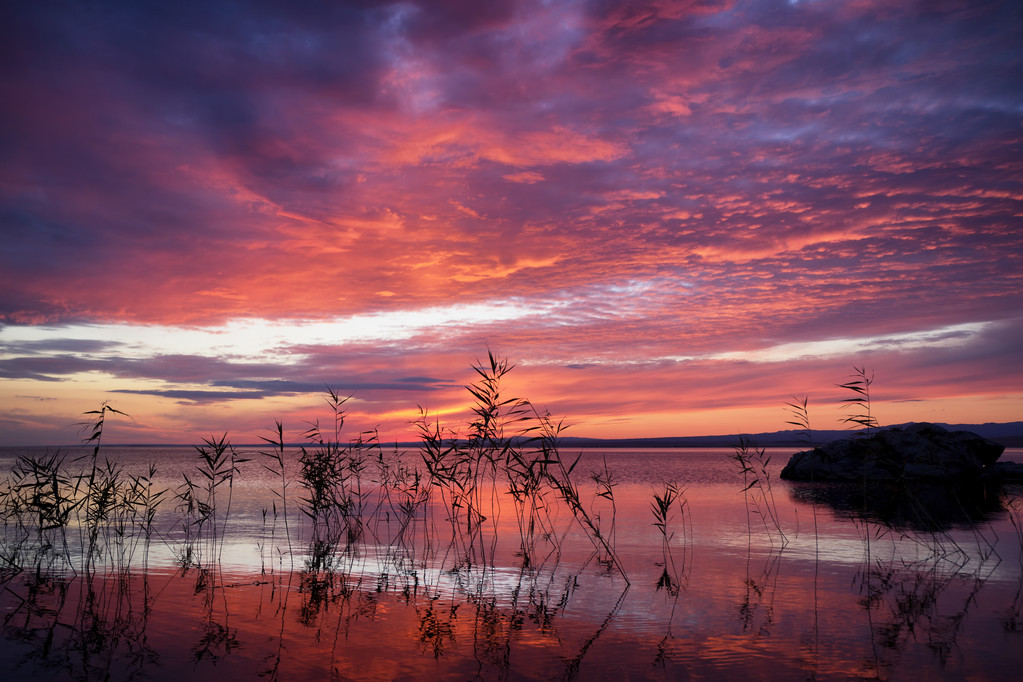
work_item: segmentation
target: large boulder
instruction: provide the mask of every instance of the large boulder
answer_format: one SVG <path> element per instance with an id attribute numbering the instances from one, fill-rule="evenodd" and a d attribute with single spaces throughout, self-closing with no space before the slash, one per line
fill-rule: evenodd
<path id="1" fill-rule="evenodd" d="M 952 432 L 931 423 L 916 423 L 905 427 L 880 430 L 868 435 L 857 435 L 806 451 L 795 453 L 781 473 L 781 478 L 789 480 L 822 481 L 871 480 L 875 481 L 928 480 L 962 481 L 975 479 L 996 463 L 1005 447 L 971 432 L 963 431 Z"/>

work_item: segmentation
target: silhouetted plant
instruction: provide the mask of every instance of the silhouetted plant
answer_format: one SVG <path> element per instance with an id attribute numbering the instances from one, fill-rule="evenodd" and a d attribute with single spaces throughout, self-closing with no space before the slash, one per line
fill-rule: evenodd
<path id="1" fill-rule="evenodd" d="M 203 438 L 203 446 L 195 446 L 199 461 L 195 468 L 199 478 L 195 483 L 186 473 L 182 474 L 184 481 L 177 491 L 178 507 L 185 515 L 183 525 L 186 540 L 181 559 L 184 565 L 194 563 L 202 569 L 207 562 L 214 565 L 219 563 L 232 501 L 234 477 L 239 473 L 238 465 L 251 460 L 239 456 L 225 434 L 219 437 Z M 224 491 L 220 498 L 221 507 L 218 512 L 218 491 Z M 196 549 L 206 550 L 196 555 Z"/>
<path id="2" fill-rule="evenodd" d="M 603 531 L 613 552 L 615 547 L 617 508 L 614 496 L 614 489 L 618 484 L 612 471 L 608 468 L 606 456 L 602 460 L 602 470 L 591 473 L 591 480 L 596 484 L 595 496 L 608 502 L 610 507 L 610 520 L 607 525 L 607 530 Z M 593 516 L 595 523 L 603 529 L 599 513 L 594 512 Z"/>
<path id="3" fill-rule="evenodd" d="M 685 491 L 674 483 L 666 483 L 662 492 L 654 492 L 651 508 L 655 520 L 654 525 L 662 535 L 662 555 L 664 570 L 656 585 L 657 589 L 664 589 L 671 594 L 677 594 L 683 582 L 682 578 L 687 567 L 688 537 L 686 525 L 687 520 Z M 671 548 L 671 542 L 675 535 L 675 531 L 669 529 L 672 519 L 672 513 L 676 506 L 681 516 L 682 548 L 683 548 L 682 565 L 677 564 Z"/>
<path id="4" fill-rule="evenodd" d="M 122 573 L 127 571 L 140 542 L 144 542 L 146 559 L 153 530 L 153 521 L 164 492 L 152 489 L 152 478 L 155 474 L 155 466 L 151 465 L 148 474 L 126 476 L 120 466 L 106 459 L 100 461 L 99 456 L 105 420 L 108 414 L 125 414 L 105 404 L 101 409 L 87 412 L 85 445 L 91 446 L 91 452 L 72 461 L 86 463 L 84 470 L 70 471 L 63 451 L 39 456 L 23 455 L 18 457 L 9 477 L 0 491 L 0 508 L 4 516 L 4 546 L 0 559 L 13 567 L 29 559 L 38 565 L 58 560 L 75 573 L 79 567 L 88 574 L 103 563 Z M 77 530 L 77 542 L 69 542 L 69 531 Z"/>
<path id="5" fill-rule="evenodd" d="M 840 388 L 846 389 L 854 393 L 854 397 L 846 398 L 842 402 L 851 410 L 851 414 L 841 421 L 845 423 L 855 424 L 863 427 L 867 433 L 873 428 L 879 428 L 879 423 L 872 413 L 870 388 L 874 380 L 873 371 L 868 374 L 865 367 L 854 367 L 854 379 L 844 384 L 838 384 Z"/>
<path id="6" fill-rule="evenodd" d="M 579 460 L 578 455 L 571 465 L 566 465 L 560 455 L 558 441 L 560 434 L 564 427 L 563 422 L 554 422 L 549 415 L 534 412 L 537 424 L 529 429 L 536 434 L 531 439 L 542 455 L 543 460 L 550 462 L 546 470 L 547 481 L 567 505 L 575 518 L 589 532 L 589 536 L 599 551 L 603 551 L 603 559 L 617 570 L 628 585 L 630 581 L 621 561 L 608 538 L 603 534 L 599 525 L 587 512 L 582 503 L 578 488 L 572 480 L 571 476 Z"/>
<path id="7" fill-rule="evenodd" d="M 550 505 L 557 499 L 564 503 L 597 547 L 600 557 L 624 576 L 625 572 L 614 549 L 614 483 L 609 471 L 599 476 L 597 496 L 611 503 L 612 511 L 608 528 L 602 528 L 598 518 L 588 513 L 571 475 L 579 458 L 569 466 L 561 460 L 557 440 L 563 425 L 540 413 L 525 399 L 504 397 L 500 382 L 513 367 L 489 352 L 487 362 L 473 365 L 479 381 L 466 387 L 476 402 L 466 438 L 461 440 L 458 433 L 444 428 L 421 408 L 416 424 L 420 437 L 420 453 L 429 485 L 439 492 L 451 529 L 452 542 L 459 543 L 459 553 L 466 565 L 471 565 L 479 558 L 484 560 L 483 529 L 489 518 L 495 517 L 491 542 L 496 544 L 496 517 L 500 512 L 498 477 L 503 476 L 514 505 L 520 536 L 520 552 L 525 566 L 531 564 L 538 536 L 556 542 L 556 535 L 551 524 Z"/>
<path id="8" fill-rule="evenodd" d="M 34 554 L 37 562 L 45 560 L 42 554 L 58 552 L 70 567 L 72 560 L 67 540 L 68 529 L 84 499 L 74 494 L 75 481 L 64 470 L 65 453 L 58 451 L 40 456 L 18 455 L 1 495 L 5 527 L 3 561 L 9 568 L 19 568 L 26 558 Z"/>
<path id="9" fill-rule="evenodd" d="M 282 422 L 278 420 L 275 423 L 275 434 L 273 438 L 261 436 L 262 440 L 273 448 L 270 452 L 262 450 L 259 454 L 264 458 L 263 467 L 280 482 L 280 489 L 270 488 L 271 493 L 282 503 L 279 513 L 276 501 L 272 501 L 272 523 L 270 537 L 271 550 L 276 550 L 276 532 L 278 517 L 283 518 L 283 522 L 285 537 L 288 547 L 289 559 L 293 563 L 294 551 L 292 546 L 288 515 L 288 502 L 287 491 L 289 484 L 287 477 L 285 454 L 285 442 Z M 263 509 L 264 526 L 268 509 Z"/>
<path id="10" fill-rule="evenodd" d="M 751 534 L 750 514 L 755 514 L 761 517 L 770 538 L 775 531 L 780 539 L 783 547 L 789 542 L 782 529 L 775 501 L 768 468 L 771 458 L 767 456 L 764 449 L 757 446 L 755 442 L 744 436 L 740 436 L 738 444 L 734 448 L 732 458 L 738 463 L 743 476 L 744 486 L 742 491 L 745 497 L 747 506 L 748 528 Z"/>
<path id="11" fill-rule="evenodd" d="M 362 534 L 366 501 L 363 489 L 362 475 L 369 462 L 368 452 L 377 446 L 375 432 L 360 433 L 354 440 L 345 445 L 341 444 L 345 418 L 344 404 L 349 400 L 328 387 L 327 402 L 332 412 L 332 430 L 325 434 L 317 422 L 312 423 L 303 437 L 313 442 L 312 447 L 302 447 L 299 459 L 301 483 L 306 492 L 303 511 L 312 521 L 315 538 L 333 545 L 343 542 L 347 545 L 356 542 Z"/>
<path id="12" fill-rule="evenodd" d="M 792 401 L 785 404 L 787 410 L 792 418 L 784 423 L 793 425 L 802 430 L 800 438 L 806 447 L 812 449 L 814 446 L 808 411 L 808 396 L 799 397 L 793 396 Z"/>

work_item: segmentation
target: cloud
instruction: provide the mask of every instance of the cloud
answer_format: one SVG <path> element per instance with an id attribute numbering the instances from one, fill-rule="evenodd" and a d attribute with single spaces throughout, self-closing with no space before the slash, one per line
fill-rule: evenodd
<path id="1" fill-rule="evenodd" d="M 342 379 L 391 411 L 401 398 L 424 396 L 455 409 L 458 380 L 401 382 L 399 376 L 453 377 L 486 347 L 500 347 L 527 367 L 586 367 L 564 380 L 589 397 L 616 366 L 660 387 L 662 379 L 639 370 L 675 358 L 742 357 L 845 339 L 880 339 L 870 351 L 954 364 L 948 373 L 990 388 L 1002 362 L 1005 395 L 1020 369 L 1003 343 L 989 359 L 968 354 L 1022 309 L 1019 218 L 1023 205 L 1020 127 L 1023 11 L 1018 3 L 750 2 L 452 2 L 347 3 L 325 7 L 184 2 L 170 7 L 134 3 L 18 3 L 0 21 L 0 171 L 0 325 L 0 373 L 27 396 L 26 383 L 80 387 L 99 376 L 115 378 L 117 390 L 187 402 L 218 400 L 225 387 L 255 398 L 306 395 L 296 388 Z M 898 340 L 973 325 L 984 328 L 960 347 L 908 349 Z"/>

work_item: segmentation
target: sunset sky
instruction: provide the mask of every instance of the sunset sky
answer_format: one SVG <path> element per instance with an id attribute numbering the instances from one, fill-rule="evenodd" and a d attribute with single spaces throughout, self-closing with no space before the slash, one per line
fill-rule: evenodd
<path id="1" fill-rule="evenodd" d="M 882 424 L 924 420 L 962 423 L 1023 420 L 1023 4 L 1016 0 L 762 0 L 327 2 L 129 2 L 8 2 L 0 14 L 0 445 L 74 443 L 82 412 L 109 403 L 133 416 L 111 424 L 110 442 L 192 442 L 226 431 L 235 442 L 255 442 L 279 418 L 296 441 L 310 419 L 325 418 L 324 386 L 347 396 L 351 429 L 378 428 L 384 440 L 409 440 L 418 405 L 451 428 L 465 422 L 472 363 L 491 351 L 515 364 L 506 389 L 571 424 L 566 436 L 633 437 L 746 433 L 787 428 L 784 402 L 807 394 L 814 428 L 841 428 L 840 389 L 855 365 L 875 371 L 875 413 Z"/>

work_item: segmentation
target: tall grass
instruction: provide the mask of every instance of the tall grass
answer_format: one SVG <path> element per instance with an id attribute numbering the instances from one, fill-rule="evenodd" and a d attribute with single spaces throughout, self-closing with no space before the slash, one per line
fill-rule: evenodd
<path id="1" fill-rule="evenodd" d="M 879 423 L 872 413 L 871 396 L 870 390 L 874 380 L 874 374 L 871 370 L 869 376 L 865 367 L 853 367 L 853 379 L 837 387 L 852 391 L 853 395 L 841 402 L 849 408 L 850 414 L 842 420 L 844 423 L 853 424 L 863 427 L 866 433 L 870 433 L 871 429 L 879 428 Z"/>
<path id="2" fill-rule="evenodd" d="M 225 434 L 219 437 L 203 438 L 203 445 L 195 446 L 198 460 L 192 478 L 186 473 L 182 473 L 183 482 L 177 489 L 178 510 L 183 513 L 182 526 L 186 541 L 181 556 L 182 565 L 195 565 L 200 568 L 216 567 L 220 563 L 231 509 L 234 479 L 240 472 L 239 465 L 251 460 L 237 452 Z"/>
<path id="3" fill-rule="evenodd" d="M 691 534 L 689 526 L 691 522 L 687 510 L 687 501 L 684 490 L 676 483 L 666 483 L 661 492 L 654 492 L 650 507 L 654 517 L 654 525 L 661 534 L 662 546 L 663 572 L 657 583 L 657 589 L 664 589 L 670 594 L 676 595 L 684 584 L 684 577 L 689 566 L 689 553 L 691 549 L 688 540 Z M 671 544 L 677 533 L 672 528 L 676 509 L 680 518 L 679 524 L 680 543 L 682 550 L 681 560 L 677 561 Z"/>
<path id="4" fill-rule="evenodd" d="M 771 459 L 766 453 L 764 448 L 758 447 L 753 440 L 741 435 L 738 443 L 734 448 L 732 458 L 739 466 L 743 478 L 745 502 L 747 510 L 748 532 L 752 538 L 752 516 L 759 516 L 766 532 L 772 543 L 776 534 L 783 548 L 788 544 L 788 539 L 782 529 L 775 499 L 768 466 Z"/>
<path id="5" fill-rule="evenodd" d="M 314 539 L 330 547 L 342 544 L 348 545 L 357 541 L 363 532 L 363 514 L 366 502 L 363 489 L 362 474 L 368 465 L 366 452 L 374 443 L 374 433 L 367 443 L 361 433 L 349 444 L 341 444 L 346 413 L 343 407 L 347 400 L 328 387 L 326 400 L 331 411 L 331 424 L 328 430 L 321 428 L 318 421 L 311 424 L 304 437 L 313 444 L 309 447 L 302 447 L 300 458 L 300 482 L 305 491 L 302 511 L 312 520 Z"/>
<path id="6" fill-rule="evenodd" d="M 283 567 L 283 557 L 276 543 L 277 523 L 279 519 L 283 519 L 284 534 L 288 549 L 290 565 L 293 569 L 294 553 L 291 537 L 288 514 L 288 488 L 289 484 L 286 467 L 284 429 L 282 422 L 277 419 L 273 437 L 260 436 L 262 440 L 273 448 L 268 451 L 260 451 L 263 467 L 272 475 L 275 482 L 279 481 L 280 488 L 271 487 L 270 492 L 276 499 L 271 501 L 271 510 L 263 509 L 264 530 L 268 511 L 272 512 L 272 518 L 269 542 L 271 551 L 277 551 L 279 562 Z M 278 510 L 277 500 L 281 502 Z"/>
<path id="7" fill-rule="evenodd" d="M 68 453 L 61 450 L 40 455 L 20 455 L 0 491 L 0 511 L 3 515 L 4 532 L 0 560 L 7 571 L 18 571 L 33 563 L 36 571 L 65 569 L 90 574 L 102 564 L 121 574 L 127 573 L 138 550 L 142 549 L 144 566 L 147 561 L 156 512 L 166 492 L 152 488 L 157 469 L 152 463 L 146 473 L 126 475 L 122 467 L 106 458 L 100 459 L 101 444 L 108 415 L 129 416 L 104 403 L 100 409 L 86 412 L 83 443 L 90 450 L 68 462 Z"/>
<path id="8" fill-rule="evenodd" d="M 462 565 L 486 564 L 488 556 L 492 556 L 497 538 L 496 527 L 501 514 L 500 489 L 502 484 L 511 496 L 519 534 L 520 552 L 524 565 L 534 563 L 539 542 L 553 543 L 556 553 L 559 534 L 554 526 L 554 510 L 560 504 L 568 508 L 574 520 L 582 526 L 598 550 L 601 560 L 627 576 L 614 548 L 614 484 L 609 473 L 597 475 L 597 497 L 610 503 L 611 513 L 604 524 L 596 514 L 589 511 L 572 476 L 579 458 L 569 464 L 562 459 L 558 441 L 563 425 L 535 408 L 526 400 L 504 394 L 502 381 L 514 366 L 488 352 L 487 360 L 472 365 L 478 380 L 465 388 L 474 399 L 473 416 L 465 434 L 444 428 L 421 408 L 416 424 L 420 437 L 420 453 L 429 486 L 437 492 L 449 526 L 455 549 Z"/>
<path id="9" fill-rule="evenodd" d="M 298 580 L 299 623 L 327 637 L 326 614 L 339 611 L 335 637 L 358 608 L 371 609 L 374 593 L 387 591 L 402 595 L 417 611 L 418 637 L 439 656 L 452 644 L 459 605 L 469 602 L 479 656 L 506 666 L 514 631 L 528 618 L 546 636 L 557 639 L 556 617 L 566 611 L 583 568 L 559 568 L 561 545 L 570 532 L 583 532 L 594 548 L 585 566 L 596 558 L 609 573 L 629 581 L 617 547 L 618 481 L 608 460 L 587 479 L 578 474 L 579 457 L 565 457 L 559 440 L 565 424 L 506 391 L 511 364 L 490 354 L 472 367 L 475 380 L 465 387 L 474 404 L 467 424 L 450 429 L 421 409 L 417 450 L 385 452 L 375 431 L 346 433 L 346 398 L 327 388 L 329 423 L 312 422 L 302 435 L 306 442 L 296 450 L 287 446 L 283 424 L 277 421 L 259 461 L 271 476 L 262 543 L 269 542 L 283 571 L 283 544 L 292 563 L 284 590 L 272 579 L 281 619 L 281 643 L 268 675 L 278 676 L 292 576 Z M 109 418 L 126 414 L 106 405 L 88 414 L 84 443 L 90 452 L 72 461 L 66 451 L 19 457 L 9 477 L 0 484 L 0 509 L 5 532 L 0 547 L 0 580 L 30 569 L 38 589 L 66 590 L 51 577 L 67 571 L 90 578 L 105 566 L 117 577 L 125 576 L 140 559 L 145 572 L 151 538 L 160 536 L 156 515 L 169 492 L 156 487 L 156 466 L 135 474 L 102 456 L 101 444 Z M 226 656 L 240 644 L 224 613 L 214 617 L 212 596 L 227 586 L 215 576 L 229 535 L 234 484 L 248 458 L 233 447 L 226 436 L 205 438 L 175 494 L 174 527 L 181 529 L 180 558 L 185 565 L 200 567 L 198 585 L 207 599 L 208 615 L 195 655 L 197 660 Z M 900 577 L 891 560 L 883 563 L 867 534 L 862 589 L 871 619 L 886 605 L 893 613 L 885 627 L 899 629 L 901 636 L 930 620 L 936 601 L 955 581 L 965 555 L 950 540 L 934 533 L 924 538 L 930 558 L 954 569 L 920 588 L 893 586 Z M 685 490 L 673 482 L 651 492 L 650 505 L 664 569 L 655 586 L 678 599 L 692 564 L 692 522 Z M 754 515 L 759 517 L 772 545 L 789 543 L 778 516 L 766 452 L 744 436 L 732 455 L 741 470 L 751 546 Z M 758 578 L 747 567 L 746 592 L 739 612 L 748 631 L 767 634 L 773 623 L 773 599 L 782 552 L 774 551 Z M 119 636 L 115 617 L 99 627 L 106 595 L 92 592 L 89 583 L 75 628 L 84 643 L 106 646 Z M 855 380 L 841 386 L 853 392 L 851 421 L 869 430 L 878 426 L 870 407 L 872 375 L 857 367 Z M 497 535 L 512 522 L 517 530 L 518 581 L 513 570 L 498 566 Z M 813 447 L 806 396 L 785 404 L 808 447 Z M 625 592 L 601 626 L 565 664 L 570 674 L 619 610 Z M 294 509 L 307 518 L 308 538 L 288 523 Z M 1010 518 L 1023 545 L 1020 505 L 1013 501 Z M 294 571 L 295 555 L 307 557 L 299 572 Z M 463 603 L 451 596 L 461 589 Z"/>

